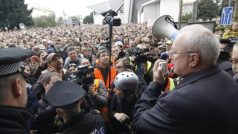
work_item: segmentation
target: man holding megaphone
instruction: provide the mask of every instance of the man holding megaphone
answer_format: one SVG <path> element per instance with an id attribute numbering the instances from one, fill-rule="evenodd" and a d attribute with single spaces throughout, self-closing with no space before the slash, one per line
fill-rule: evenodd
<path id="1" fill-rule="evenodd" d="M 161 93 L 163 90 L 167 82 L 165 78 L 161 67 L 159 66 L 161 61 L 160 60 L 156 61 L 153 70 L 153 80 L 144 92 L 136 105 L 134 119 L 135 127 L 134 129 L 136 134 L 146 134 L 144 133 L 153 134 L 237 134 L 238 130 L 238 114 L 237 116 L 238 108 L 238 86 L 230 76 L 220 69 L 217 65 L 217 60 L 219 56 L 219 41 L 211 31 L 201 25 L 189 25 L 180 30 L 174 41 L 169 53 L 171 61 L 174 65 L 174 72 L 183 79 L 181 81 L 172 92 L 167 92 Z"/>

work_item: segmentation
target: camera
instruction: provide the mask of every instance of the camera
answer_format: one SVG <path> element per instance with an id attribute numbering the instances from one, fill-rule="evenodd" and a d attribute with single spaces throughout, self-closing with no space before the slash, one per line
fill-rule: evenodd
<path id="1" fill-rule="evenodd" d="M 159 66 L 161 69 L 164 75 L 167 76 L 168 72 L 167 71 L 167 62 L 161 62 L 160 61 Z"/>
<path id="2" fill-rule="evenodd" d="M 90 85 L 91 86 L 94 82 L 94 78 L 92 73 L 94 72 L 94 69 L 91 65 L 90 67 L 86 66 L 78 66 L 77 68 L 77 72 L 76 70 L 73 74 L 70 75 L 69 80 L 69 81 L 78 83 L 80 85 L 87 91 L 88 91 Z"/>
<path id="3" fill-rule="evenodd" d="M 94 70 L 93 66 L 87 67 L 89 66 L 78 66 L 77 69 L 76 74 L 79 76 L 86 76 L 88 74 L 92 73 Z"/>
<path id="4" fill-rule="evenodd" d="M 113 17 L 118 15 L 115 11 L 111 10 L 107 11 L 100 14 L 105 17 L 103 20 L 103 24 L 108 24 L 112 26 L 120 26 L 121 24 L 121 19 L 117 18 L 113 18 Z"/>
<path id="5" fill-rule="evenodd" d="M 134 63 L 138 64 L 147 62 L 148 58 L 149 55 L 147 54 L 149 51 L 149 49 L 148 48 L 144 49 L 135 48 L 130 50 L 129 51 L 129 55 L 131 56 L 135 56 L 135 58 Z"/>

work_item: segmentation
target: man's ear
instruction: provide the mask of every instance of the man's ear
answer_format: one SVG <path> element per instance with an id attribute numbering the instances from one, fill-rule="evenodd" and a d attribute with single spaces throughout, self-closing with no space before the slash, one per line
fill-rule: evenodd
<path id="1" fill-rule="evenodd" d="M 56 110 L 57 115 L 59 118 L 63 118 L 63 113 L 62 109 L 58 108 Z"/>
<path id="2" fill-rule="evenodd" d="M 12 86 L 12 90 L 11 88 L 12 94 L 15 98 L 16 97 L 22 96 L 23 92 L 22 91 L 22 80 L 19 78 L 17 78 L 13 81 Z"/>
<path id="3" fill-rule="evenodd" d="M 192 67 L 194 67 L 198 65 L 200 61 L 199 62 L 200 59 L 198 54 L 196 53 L 191 53 L 190 56 L 190 61 L 189 65 Z"/>

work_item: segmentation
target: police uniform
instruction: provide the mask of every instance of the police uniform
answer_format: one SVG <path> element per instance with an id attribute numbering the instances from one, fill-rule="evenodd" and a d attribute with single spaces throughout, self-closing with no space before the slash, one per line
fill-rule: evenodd
<path id="1" fill-rule="evenodd" d="M 26 109 L 19 106 L 11 106 L 11 103 L 7 105 L 4 104 L 0 105 L 0 133 L 3 134 L 22 134 L 27 133 L 27 125 L 26 125 L 28 121 L 31 117 L 31 114 Z M 33 51 L 28 50 L 19 48 L 3 48 L 5 49 L 0 49 L 0 81 L 1 81 L 10 76 L 20 73 L 24 70 L 20 70 L 21 64 L 20 62 L 33 55 Z M 0 90 L 4 90 L 4 88 L 0 88 Z"/>
<path id="2" fill-rule="evenodd" d="M 70 109 L 77 105 L 77 102 L 79 102 L 79 100 L 83 99 L 86 93 L 84 89 L 80 87 L 77 83 L 73 83 L 68 81 L 57 81 L 50 89 L 47 93 L 46 92 L 45 98 L 48 103 L 54 107 L 64 109 Z M 95 133 L 100 134 L 105 134 L 104 121 L 101 115 L 97 112 L 93 112 L 85 113 L 83 109 L 78 114 L 72 117 L 67 121 L 60 127 L 59 132 L 65 134 L 79 134 L 77 133 L 84 134 L 93 134 Z"/>

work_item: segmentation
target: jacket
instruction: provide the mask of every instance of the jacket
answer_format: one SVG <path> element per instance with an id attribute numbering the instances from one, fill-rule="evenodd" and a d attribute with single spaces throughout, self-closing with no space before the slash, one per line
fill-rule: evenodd
<path id="1" fill-rule="evenodd" d="M 61 126 L 60 130 L 60 134 L 103 134 L 107 133 L 105 131 L 104 121 L 100 114 L 96 113 L 97 112 L 92 112 L 86 113 L 83 111 L 77 115 L 73 117 L 64 124 Z"/>
<path id="2" fill-rule="evenodd" d="M 111 124 L 113 128 L 113 134 L 131 134 L 131 125 L 133 120 L 134 108 L 135 104 L 137 100 L 137 97 L 133 94 L 128 96 L 124 98 L 119 98 L 115 93 L 111 101 L 110 106 L 110 116 Z M 122 123 L 117 120 L 114 116 L 114 114 L 118 113 L 123 113 L 129 116 L 129 120 L 126 120 L 123 122 Z"/>
<path id="3" fill-rule="evenodd" d="M 135 129 L 134 129 L 137 134 L 147 133 L 154 134 L 162 133 L 163 134 L 236 134 L 238 125 L 238 106 L 238 86 L 231 77 L 217 66 L 212 66 L 212 67 L 196 72 L 186 75 L 177 86 L 173 92 L 166 92 L 161 94 L 159 98 L 156 96 L 162 91 L 162 86 L 156 82 L 152 82 L 144 93 L 136 105 L 135 110 Z"/>
<path id="4" fill-rule="evenodd" d="M 110 81 L 110 85 L 109 82 L 109 74 L 108 72 L 107 78 L 105 81 L 104 78 L 100 69 L 99 68 L 95 68 L 94 71 L 94 78 L 97 79 L 101 79 L 104 83 L 107 89 L 109 88 L 109 87 L 113 82 L 116 76 L 116 69 L 114 67 L 110 67 L 110 76 L 111 74 Z"/>
<path id="5" fill-rule="evenodd" d="M 23 108 L 16 107 L 10 106 L 0 106 L 0 134 L 24 134 L 29 133 L 29 128 L 27 128 L 27 124 L 29 123 L 30 119 L 33 116 L 28 111 Z"/>

